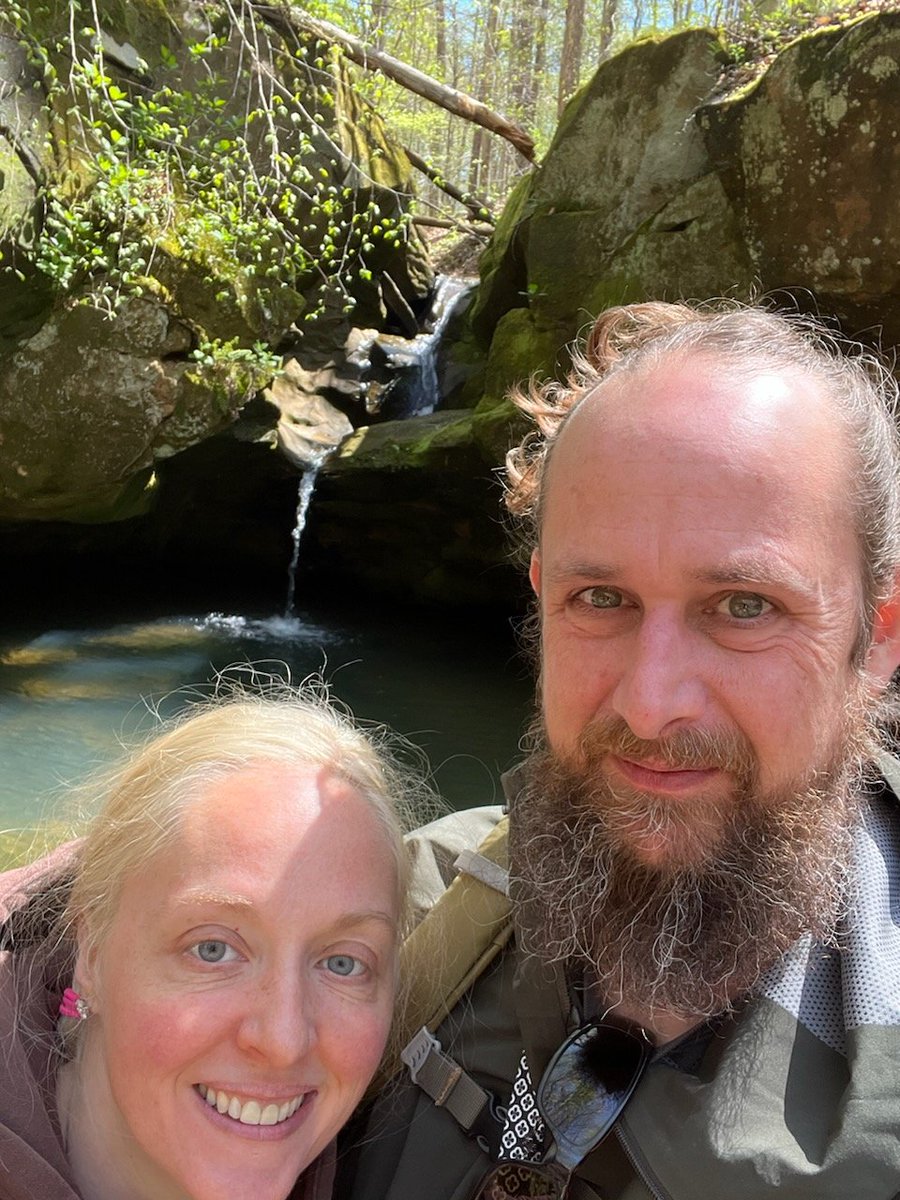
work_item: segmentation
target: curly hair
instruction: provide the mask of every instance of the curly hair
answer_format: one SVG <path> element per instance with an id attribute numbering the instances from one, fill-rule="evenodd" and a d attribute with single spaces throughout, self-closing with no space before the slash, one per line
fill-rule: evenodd
<path id="1" fill-rule="evenodd" d="M 890 593 L 900 561 L 900 437 L 897 430 L 898 384 L 884 362 L 858 344 L 842 339 L 815 319 L 726 301 L 700 306 L 652 302 L 610 308 L 597 319 L 582 346 L 573 350 L 571 370 L 563 382 L 532 383 L 511 393 L 511 400 L 537 425 L 506 457 L 506 507 L 519 520 L 523 547 L 528 553 L 539 543 L 544 479 L 554 444 L 571 413 L 604 382 L 622 373 L 650 370 L 673 358 L 695 355 L 714 357 L 721 364 L 747 376 L 766 370 L 790 371 L 819 381 L 824 402 L 832 404 L 858 460 L 850 498 L 862 551 L 863 643 L 867 646 L 875 609 Z"/>

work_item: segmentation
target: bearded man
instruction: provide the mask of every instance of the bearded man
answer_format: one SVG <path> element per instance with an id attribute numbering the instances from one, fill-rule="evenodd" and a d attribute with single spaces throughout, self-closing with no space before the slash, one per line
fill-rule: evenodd
<path id="1" fill-rule="evenodd" d="M 896 1200 L 900 1195 L 900 899 L 900 765 L 884 750 L 888 687 L 900 659 L 900 465 L 894 380 L 866 354 L 845 351 L 815 324 L 754 309 L 645 304 L 607 311 L 597 322 L 567 381 L 536 387 L 516 399 L 539 427 L 508 458 L 508 506 L 526 523 L 539 635 L 540 707 L 528 758 L 509 780 L 509 869 L 514 935 L 436 1029 L 424 1030 L 404 1054 L 413 1078 L 390 1083 L 348 1137 L 339 1194 L 349 1200 L 506 1200 L 511 1196 L 760 1200 L 776 1192 L 793 1200 Z M 459 849 L 462 869 L 499 886 L 474 849 L 496 811 L 478 810 L 435 823 L 416 838 L 420 899 L 433 904 Z M 455 947 L 434 944 L 434 961 Z"/>

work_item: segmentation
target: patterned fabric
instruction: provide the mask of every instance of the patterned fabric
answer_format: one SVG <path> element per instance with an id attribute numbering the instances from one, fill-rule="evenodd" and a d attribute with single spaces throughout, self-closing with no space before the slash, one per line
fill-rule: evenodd
<path id="1" fill-rule="evenodd" d="M 565 1195 L 566 1185 L 566 1177 L 549 1177 L 529 1166 L 512 1163 L 501 1163 L 490 1175 L 477 1195 L 476 1200 L 550 1200 L 560 1200 Z"/>
<path id="2" fill-rule="evenodd" d="M 892 813 L 882 800 L 869 805 L 854 844 L 854 875 L 856 890 L 840 949 L 827 949 L 802 938 L 782 961 L 763 978 L 761 994 L 782 1006 L 826 1045 L 846 1056 L 846 1032 L 864 1026 L 900 1027 L 900 912 L 891 892 L 891 880 L 898 878 L 898 848 L 892 834 Z"/>
<path id="3" fill-rule="evenodd" d="M 541 1159 L 545 1129 L 537 1104 L 524 1051 L 520 1060 L 507 1111 L 501 1142 L 501 1158 L 509 1160 L 535 1162 Z"/>

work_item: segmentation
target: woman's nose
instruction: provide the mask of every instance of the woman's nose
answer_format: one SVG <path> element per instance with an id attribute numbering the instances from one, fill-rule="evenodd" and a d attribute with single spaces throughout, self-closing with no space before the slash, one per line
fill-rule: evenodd
<path id="1" fill-rule="evenodd" d="M 312 999 L 308 988 L 295 974 L 291 979 L 266 980 L 255 988 L 248 988 L 245 1012 L 240 1023 L 238 1041 L 243 1051 L 260 1056 L 271 1066 L 282 1068 L 294 1065 L 309 1053 L 316 1036 Z"/>

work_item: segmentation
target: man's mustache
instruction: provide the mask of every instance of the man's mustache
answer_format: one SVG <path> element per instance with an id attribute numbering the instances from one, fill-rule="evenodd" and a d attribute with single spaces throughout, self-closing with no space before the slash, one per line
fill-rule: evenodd
<path id="1" fill-rule="evenodd" d="M 716 769 L 730 774 L 740 781 L 751 782 L 756 775 L 757 759 L 749 740 L 739 730 L 721 727 L 705 728 L 684 727 L 660 739 L 644 739 L 635 735 L 623 718 L 612 715 L 598 718 L 586 727 L 579 739 L 576 757 L 581 769 L 595 767 L 605 756 L 612 755 L 639 762 L 647 762 L 677 769 Z"/>

